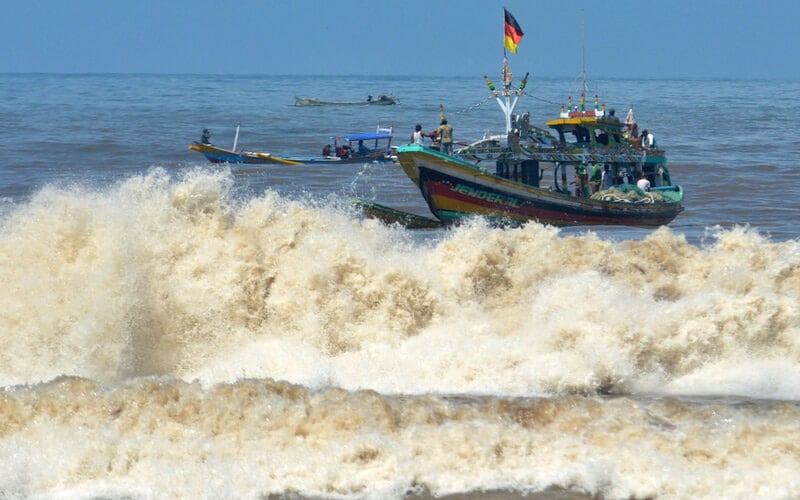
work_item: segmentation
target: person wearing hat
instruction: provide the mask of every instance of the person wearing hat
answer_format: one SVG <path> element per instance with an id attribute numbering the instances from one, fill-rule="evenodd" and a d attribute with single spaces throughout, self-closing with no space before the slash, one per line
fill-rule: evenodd
<path id="1" fill-rule="evenodd" d="M 440 142 L 440 152 L 447 154 L 452 154 L 453 148 L 453 127 L 449 125 L 446 118 L 442 118 L 441 123 L 437 130 L 437 134 Z"/>

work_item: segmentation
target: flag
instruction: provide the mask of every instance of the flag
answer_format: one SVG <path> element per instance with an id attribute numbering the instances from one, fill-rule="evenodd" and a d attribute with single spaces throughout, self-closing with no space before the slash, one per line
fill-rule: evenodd
<path id="1" fill-rule="evenodd" d="M 521 28 L 511 13 L 506 9 L 504 9 L 505 18 L 504 21 L 504 46 L 512 53 L 516 53 L 518 45 L 524 34 Z"/>

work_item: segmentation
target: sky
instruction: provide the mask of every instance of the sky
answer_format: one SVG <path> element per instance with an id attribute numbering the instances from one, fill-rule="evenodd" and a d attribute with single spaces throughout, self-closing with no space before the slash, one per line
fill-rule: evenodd
<path id="1" fill-rule="evenodd" d="M 592 78 L 697 78 L 800 79 L 800 0 L 503 0 L 295 0 L 0 0 L 4 19 L 0 37 L 0 73 L 101 73 L 433 76 L 469 76 L 485 73 L 503 58 L 503 8 L 510 10 L 525 33 L 517 53 L 507 56 L 516 67 L 527 67 L 537 77 L 573 77 L 581 73 L 581 60 Z"/>

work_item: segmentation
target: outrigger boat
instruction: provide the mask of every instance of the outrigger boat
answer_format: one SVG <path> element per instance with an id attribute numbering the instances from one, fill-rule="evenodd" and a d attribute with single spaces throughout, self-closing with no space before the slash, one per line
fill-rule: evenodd
<path id="1" fill-rule="evenodd" d="M 628 136 L 633 124 L 622 123 L 612 112 L 607 113 L 596 95 L 594 110 L 586 110 L 584 82 L 580 107 L 572 105 L 570 98 L 557 117 L 547 122 L 551 130 L 530 125 L 528 113 L 518 115 L 512 114 L 527 83 L 527 73 L 517 89 L 512 88 L 512 75 L 505 56 L 501 77 L 504 86 L 498 91 L 489 78 L 485 77 L 491 98 L 495 98 L 505 116 L 505 134 L 487 136 L 448 155 L 423 145 L 403 145 L 396 149 L 397 158 L 405 173 L 419 189 L 433 215 L 445 225 L 473 216 L 483 216 L 501 225 L 517 225 L 530 221 L 557 226 L 618 225 L 653 227 L 669 224 L 682 210 L 683 188 L 671 183 L 663 149 L 645 147 L 639 139 Z M 588 172 L 599 173 L 607 166 L 605 189 L 598 178 L 590 180 Z M 637 177 L 649 180 L 644 190 L 637 187 Z"/>
<path id="2" fill-rule="evenodd" d="M 375 99 L 370 94 L 365 101 L 326 101 L 314 98 L 295 96 L 295 106 L 353 106 L 376 105 L 393 105 L 398 103 L 398 100 L 391 94 L 386 95 L 384 94 Z"/>
<path id="3" fill-rule="evenodd" d="M 395 161 L 391 143 L 393 136 L 393 128 L 378 125 L 376 132 L 349 134 L 331 137 L 331 142 L 322 147 L 322 154 L 318 156 L 277 156 L 270 153 L 237 149 L 239 126 L 237 126 L 233 147 L 229 149 L 211 144 L 208 129 L 204 130 L 201 140 L 188 145 L 188 149 L 202 153 L 211 163 L 304 165 L 355 163 L 388 162 Z"/>

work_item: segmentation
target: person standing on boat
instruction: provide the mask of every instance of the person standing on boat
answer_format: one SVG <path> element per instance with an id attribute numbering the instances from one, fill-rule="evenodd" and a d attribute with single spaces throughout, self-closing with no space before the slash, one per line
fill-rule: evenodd
<path id="1" fill-rule="evenodd" d="M 646 129 L 642 131 L 641 139 L 642 139 L 641 143 L 643 148 L 648 149 L 655 148 L 655 140 L 653 134 Z"/>
<path id="2" fill-rule="evenodd" d="M 440 125 L 437 130 L 437 135 L 439 139 L 440 145 L 440 151 L 445 154 L 452 155 L 453 147 L 453 127 L 449 125 L 447 119 L 443 118 Z"/>
<path id="3" fill-rule="evenodd" d="M 413 133 L 411 137 L 411 143 L 417 145 L 424 145 L 424 138 L 426 134 L 422 130 L 422 126 L 419 124 L 417 124 Z"/>
<path id="4" fill-rule="evenodd" d="M 210 144 L 210 139 L 211 135 L 210 131 L 207 128 L 203 130 L 201 138 L 201 143 L 204 144 Z"/>
<path id="5" fill-rule="evenodd" d="M 615 185 L 615 174 L 612 173 L 608 164 L 605 164 L 603 168 L 601 183 L 601 189 L 605 190 L 610 188 Z"/>
<path id="6" fill-rule="evenodd" d="M 603 172 L 601 167 L 599 163 L 594 163 L 591 170 L 590 181 L 591 190 L 592 194 L 596 193 L 600 189 L 601 185 Z"/>

